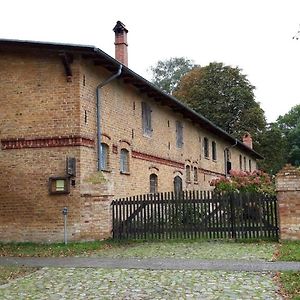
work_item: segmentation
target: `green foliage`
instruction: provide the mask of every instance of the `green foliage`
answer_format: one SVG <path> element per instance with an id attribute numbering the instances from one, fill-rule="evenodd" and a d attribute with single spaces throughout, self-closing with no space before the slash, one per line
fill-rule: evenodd
<path id="1" fill-rule="evenodd" d="M 300 105 L 297 105 L 290 110 L 287 114 L 280 116 L 275 123 L 269 124 L 259 137 L 256 150 L 265 157 L 265 160 L 259 162 L 259 168 L 271 174 L 276 174 L 286 163 L 290 163 L 296 166 L 300 166 Z"/>
<path id="2" fill-rule="evenodd" d="M 266 125 L 264 113 L 260 106 L 254 99 L 254 92 L 255 87 L 251 85 L 246 76 L 242 74 L 238 67 L 234 68 L 223 64 L 214 62 L 205 67 L 199 67 L 195 68 L 182 77 L 180 82 L 173 95 L 184 102 L 196 111 L 204 116 L 229 133 L 240 139 L 246 131 L 253 135 L 255 141 Z"/>
<path id="3" fill-rule="evenodd" d="M 300 272 L 282 272 L 280 275 L 280 281 L 283 287 L 285 295 L 286 294 L 287 294 L 289 299 L 300 299 Z M 279 256 L 279 260 L 284 261 L 296 261 L 300 262 L 300 241 L 283 241 L 280 247 Z"/>
<path id="4" fill-rule="evenodd" d="M 287 161 L 286 148 L 287 147 L 286 143 L 286 139 L 283 137 L 282 132 L 277 123 L 270 123 L 266 128 L 259 137 L 256 150 L 266 158 L 264 160 L 258 161 L 258 165 L 259 169 L 263 170 L 268 173 L 274 175 L 285 165 Z"/>
<path id="5" fill-rule="evenodd" d="M 191 70 L 196 66 L 193 61 L 183 57 L 175 58 L 171 58 L 167 60 L 162 61 L 158 61 L 156 65 L 149 68 L 152 72 L 152 82 L 162 90 L 170 95 L 174 91 L 178 84 L 182 76 Z"/>
<path id="6" fill-rule="evenodd" d="M 275 186 L 268 174 L 258 170 L 253 171 L 252 173 L 244 171 L 237 171 L 231 170 L 230 177 L 222 177 L 212 180 L 210 184 L 211 186 L 215 186 L 215 192 L 235 192 L 239 191 L 244 192 L 256 192 L 268 194 L 272 195 L 275 194 Z"/>
<path id="7" fill-rule="evenodd" d="M 300 262 L 300 241 L 282 241 L 280 248 L 280 251 L 279 260 L 284 261 L 296 261 Z"/>
<path id="8" fill-rule="evenodd" d="M 285 271 L 287 272 L 282 272 L 280 275 L 280 280 L 284 290 L 284 294 L 289 296 L 286 298 L 294 300 L 299 300 L 300 298 L 300 272 L 299 272 Z"/>
<path id="9" fill-rule="evenodd" d="M 106 241 L 84 242 L 71 242 L 66 245 L 63 243 L 43 244 L 37 243 L 0 243 L 0 256 L 32 256 L 53 257 L 66 256 L 85 255 L 102 248 L 108 248 L 112 247 L 112 243 L 108 240 Z"/>
<path id="10" fill-rule="evenodd" d="M 281 130 L 283 138 L 286 143 L 286 153 L 287 159 L 286 157 L 287 162 L 293 165 L 300 166 L 300 105 L 296 105 L 286 114 L 278 118 L 277 121 L 278 126 Z"/>
<path id="11" fill-rule="evenodd" d="M 299 125 L 300 121 L 300 104 L 291 108 L 291 110 L 287 113 L 285 115 L 281 116 L 278 117 L 277 122 L 279 126 L 282 130 L 285 135 L 287 135 L 290 130 L 295 128 Z"/>

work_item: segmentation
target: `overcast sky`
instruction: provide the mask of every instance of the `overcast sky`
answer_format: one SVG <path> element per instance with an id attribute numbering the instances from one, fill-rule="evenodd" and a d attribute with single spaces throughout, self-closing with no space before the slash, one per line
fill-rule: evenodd
<path id="1" fill-rule="evenodd" d="M 45 41 L 94 45 L 114 57 L 114 34 L 112 30 L 117 20 L 122 21 L 128 29 L 129 57 L 129 68 L 147 79 L 151 79 L 147 69 L 159 60 L 184 56 L 203 66 L 215 61 L 240 67 L 253 85 L 256 86 L 256 101 L 260 102 L 269 122 L 275 121 L 279 115 L 285 114 L 294 106 L 300 103 L 300 40 L 291 39 L 299 31 L 300 17 L 300 0 L 155 0 L 147 1 L 139 0 L 115 1 L 87 0 L 83 1 L 73 0 L 3 0 L 1 3 L 0 38 Z"/>

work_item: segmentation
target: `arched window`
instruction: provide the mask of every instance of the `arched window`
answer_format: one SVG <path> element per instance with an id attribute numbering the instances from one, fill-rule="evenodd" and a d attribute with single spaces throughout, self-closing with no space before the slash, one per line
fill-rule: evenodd
<path id="1" fill-rule="evenodd" d="M 157 193 L 158 189 L 158 176 L 155 174 L 151 174 L 150 177 L 150 193 Z"/>
<path id="2" fill-rule="evenodd" d="M 187 165 L 186 168 L 186 181 L 189 182 L 191 181 L 191 169 L 189 165 Z"/>
<path id="3" fill-rule="evenodd" d="M 109 164 L 109 146 L 107 144 L 103 143 L 101 143 L 101 151 L 100 162 L 101 170 L 108 170 Z"/>
<path id="4" fill-rule="evenodd" d="M 194 167 L 194 182 L 197 183 L 198 181 L 198 171 L 197 167 Z"/>
<path id="5" fill-rule="evenodd" d="M 174 179 L 174 190 L 175 194 L 177 194 L 181 192 L 182 190 L 182 181 L 181 177 L 177 175 Z"/>
<path id="6" fill-rule="evenodd" d="M 120 157 L 120 172 L 123 173 L 129 173 L 129 152 L 128 150 L 123 148 L 122 150 L 121 148 Z"/>

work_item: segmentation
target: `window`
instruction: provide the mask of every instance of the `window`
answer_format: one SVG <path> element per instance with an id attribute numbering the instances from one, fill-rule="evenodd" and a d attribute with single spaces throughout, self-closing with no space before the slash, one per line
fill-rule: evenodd
<path id="1" fill-rule="evenodd" d="M 226 166 L 227 164 L 226 170 L 227 168 L 227 174 L 230 174 L 232 168 L 232 164 L 231 161 L 227 161 Z"/>
<path id="2" fill-rule="evenodd" d="M 204 150 L 204 154 L 205 158 L 209 158 L 209 145 L 208 138 L 206 137 L 204 137 L 203 141 L 204 145 L 203 146 Z"/>
<path id="3" fill-rule="evenodd" d="M 231 153 L 229 149 L 225 149 L 225 155 L 224 153 L 225 157 L 226 169 L 226 174 L 230 174 L 231 169 L 232 169 L 231 157 Z"/>
<path id="4" fill-rule="evenodd" d="M 121 149 L 120 158 L 120 172 L 123 173 L 129 173 L 129 151 L 126 149 Z"/>
<path id="5" fill-rule="evenodd" d="M 202 149 L 201 151 L 202 147 L 201 149 L 202 143 L 200 135 L 199 137 L 199 146 L 200 152 L 199 159 L 203 158 L 202 157 Z"/>
<path id="6" fill-rule="evenodd" d="M 252 172 L 252 163 L 250 158 L 249 161 L 249 172 Z"/>
<path id="7" fill-rule="evenodd" d="M 194 167 L 194 182 L 197 183 L 198 181 L 198 171 L 197 167 Z"/>
<path id="8" fill-rule="evenodd" d="M 244 171 L 246 171 L 246 157 L 244 157 Z"/>
<path id="9" fill-rule="evenodd" d="M 214 140 L 212 143 L 212 159 L 216 161 L 217 160 L 217 156 L 216 143 Z"/>
<path id="10" fill-rule="evenodd" d="M 191 181 L 191 170 L 190 166 L 187 165 L 186 168 L 186 181 L 189 182 Z"/>
<path id="11" fill-rule="evenodd" d="M 182 181 L 181 177 L 177 175 L 174 179 L 173 184 L 174 182 L 174 190 L 175 194 L 179 194 L 182 190 Z"/>
<path id="12" fill-rule="evenodd" d="M 152 111 L 150 107 L 147 103 L 143 102 L 142 103 L 142 119 L 143 133 L 146 135 L 151 136 L 152 132 L 152 130 L 151 115 Z"/>
<path id="13" fill-rule="evenodd" d="M 239 162 L 240 170 L 242 171 L 243 170 L 242 159 L 242 155 L 240 155 L 239 158 Z"/>
<path id="14" fill-rule="evenodd" d="M 183 144 L 183 126 L 181 122 L 180 121 L 176 121 L 176 147 L 178 148 L 182 148 Z"/>
<path id="15" fill-rule="evenodd" d="M 158 189 L 158 176 L 155 174 L 151 174 L 150 177 L 150 193 L 157 193 Z"/>
<path id="16" fill-rule="evenodd" d="M 101 170 L 108 170 L 108 160 L 109 148 L 107 144 L 103 143 L 101 143 L 101 149 L 100 164 Z"/>

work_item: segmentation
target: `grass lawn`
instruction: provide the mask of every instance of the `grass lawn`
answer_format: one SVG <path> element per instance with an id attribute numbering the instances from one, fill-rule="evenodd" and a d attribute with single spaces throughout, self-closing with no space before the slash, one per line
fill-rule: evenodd
<path id="1" fill-rule="evenodd" d="M 285 294 L 289 295 L 289 299 L 298 300 L 300 300 L 300 272 L 281 272 L 280 277 L 280 281 L 282 285 Z M 279 248 L 279 254 L 278 259 L 284 261 L 300 261 L 300 241 L 283 241 Z"/>
<path id="2" fill-rule="evenodd" d="M 22 277 L 38 270 L 38 268 L 28 267 L 7 266 L 6 266 L 0 266 L 0 285 L 6 284 L 7 283 L 11 280 L 20 277 Z"/>
<path id="3" fill-rule="evenodd" d="M 0 243 L 0 256 L 7 256 L 30 257 L 52 257 L 71 256 L 75 256 L 80 255 L 82 256 L 90 254 L 92 252 L 102 249 L 111 248 L 117 242 L 109 241 L 97 241 L 93 242 L 81 242 L 83 243 L 75 242 L 71 242 L 66 245 L 62 243 L 45 244 L 33 243 Z"/>
<path id="4" fill-rule="evenodd" d="M 74 243 L 69 243 L 66 245 L 62 243 L 47 244 L 29 243 L 0 243 L 0 256 L 34 257 L 50 257 L 73 256 L 81 256 L 88 255 L 93 252 L 113 247 L 116 243 L 112 241 L 95 241 L 97 242 Z M 0 266 L 0 285 L 4 284 L 15 278 L 22 277 L 38 270 L 38 268 L 23 267 L 17 266 Z"/>
<path id="5" fill-rule="evenodd" d="M 142 258 L 155 257 L 193 258 L 204 259 L 251 259 L 255 260 L 259 259 L 266 260 L 270 260 L 276 247 L 276 244 L 262 241 L 250 242 L 218 241 L 196 240 L 163 240 L 145 241 L 141 240 L 137 241 L 122 241 L 104 240 L 106 241 L 84 242 L 71 242 L 66 245 L 62 243 L 45 244 L 31 243 L 0 243 L 0 256 L 35 257 L 51 257 L 74 256 L 89 256 L 94 255 L 98 256 L 119 257 L 138 257 Z"/>

